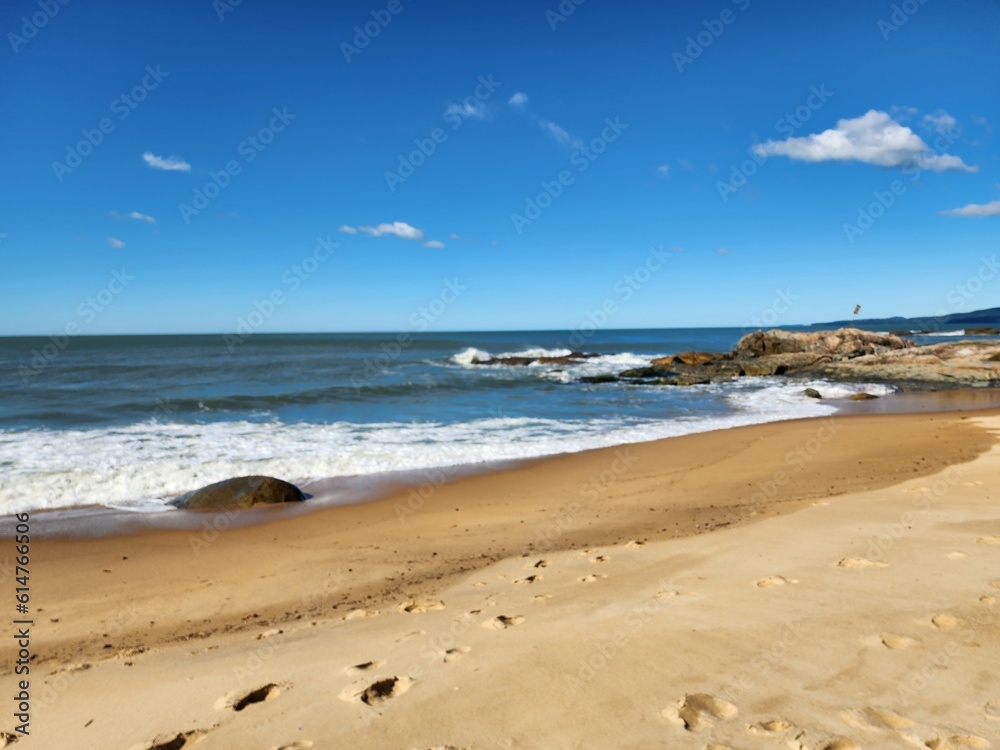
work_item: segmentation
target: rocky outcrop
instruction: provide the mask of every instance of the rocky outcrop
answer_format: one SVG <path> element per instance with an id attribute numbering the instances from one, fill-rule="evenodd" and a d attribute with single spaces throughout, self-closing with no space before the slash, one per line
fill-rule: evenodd
<path id="1" fill-rule="evenodd" d="M 700 352 L 689 352 L 653 360 L 648 367 L 630 369 L 619 374 L 619 378 L 625 382 L 664 385 L 686 385 L 709 382 L 723 382 L 745 376 L 796 376 L 854 382 L 886 383 L 913 390 L 1000 386 L 1000 342 L 962 341 L 919 347 L 898 336 L 846 328 L 837 330 L 812 333 L 775 330 L 756 332 L 743 337 L 732 352 L 715 354 Z"/>
<path id="2" fill-rule="evenodd" d="M 180 509 L 200 510 L 243 509 L 266 504 L 277 504 L 302 501 L 306 498 L 298 487 L 282 480 L 265 476 L 248 476 L 224 480 L 178 497 L 170 503 Z"/>
<path id="3" fill-rule="evenodd" d="M 837 380 L 860 382 L 880 382 L 893 384 L 905 389 L 916 390 L 976 387 L 1000 387 L 1000 343 L 977 341 L 957 341 L 865 356 L 843 361 L 831 361 L 818 366 L 808 373 L 813 376 Z"/>
<path id="4" fill-rule="evenodd" d="M 745 335 L 737 344 L 732 354 L 734 358 L 752 358 L 779 354 L 810 353 L 832 357 L 854 357 L 913 347 L 914 343 L 895 335 L 875 333 L 851 328 L 843 328 L 835 331 L 809 332 L 791 332 L 778 329 L 759 331 Z"/>

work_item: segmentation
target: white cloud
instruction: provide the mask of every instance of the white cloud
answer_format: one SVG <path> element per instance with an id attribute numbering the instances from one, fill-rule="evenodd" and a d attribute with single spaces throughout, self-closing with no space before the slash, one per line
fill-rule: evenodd
<path id="1" fill-rule="evenodd" d="M 726 248 L 720 248 L 715 252 L 720 255 L 726 255 L 730 254 L 730 250 Z"/>
<path id="2" fill-rule="evenodd" d="M 132 211 L 127 217 L 137 220 L 143 221 L 149 223 L 156 223 L 156 219 L 154 217 L 147 215 L 134 211 Z"/>
<path id="3" fill-rule="evenodd" d="M 484 103 L 480 101 L 471 102 L 466 100 L 463 104 L 453 104 L 448 107 L 445 114 L 448 115 L 457 115 L 466 118 L 486 119 L 487 115 L 487 111 Z"/>
<path id="4" fill-rule="evenodd" d="M 118 238 L 112 237 L 107 237 L 107 242 L 110 248 L 115 249 L 120 249 L 125 247 L 126 243 Z"/>
<path id="5" fill-rule="evenodd" d="M 378 237 L 388 235 L 394 235 L 404 239 L 419 241 L 424 239 L 424 232 L 412 226 L 405 222 L 396 222 L 380 224 L 376 226 L 360 226 L 355 229 L 371 237 Z"/>
<path id="6" fill-rule="evenodd" d="M 1000 200 L 996 200 L 991 202 L 983 204 L 969 204 L 963 207 L 939 212 L 943 215 L 962 217 L 977 217 L 1000 216 Z"/>
<path id="7" fill-rule="evenodd" d="M 782 141 L 770 141 L 755 146 L 753 150 L 759 156 L 783 155 L 795 160 L 810 162 L 837 161 L 857 161 L 883 167 L 902 167 L 913 164 L 934 171 L 957 170 L 968 172 L 978 171 L 977 167 L 966 165 L 958 156 L 934 154 L 922 139 L 908 127 L 901 125 L 884 112 L 871 110 L 859 118 L 838 120 L 836 128 L 803 137 L 792 137 Z"/>
<path id="8" fill-rule="evenodd" d="M 670 174 L 670 164 L 665 164 L 658 167 L 657 170 L 660 174 L 668 178 Z"/>
<path id="9" fill-rule="evenodd" d="M 346 233 L 352 235 L 356 235 L 359 231 L 355 228 L 350 226 L 343 225 L 339 227 L 339 232 Z"/>
<path id="10" fill-rule="evenodd" d="M 522 92 L 517 92 L 510 98 L 508 103 L 512 106 L 520 108 L 525 106 L 528 101 L 528 97 L 526 93 Z"/>
<path id="11" fill-rule="evenodd" d="M 424 243 L 424 247 L 438 249 L 445 247 L 445 243 L 435 240 L 431 240 Z"/>
<path id="12" fill-rule="evenodd" d="M 164 157 L 157 156 L 148 151 L 143 154 L 144 161 L 152 168 L 168 171 L 182 171 L 187 172 L 191 170 L 191 165 L 182 159 L 176 156 Z"/>

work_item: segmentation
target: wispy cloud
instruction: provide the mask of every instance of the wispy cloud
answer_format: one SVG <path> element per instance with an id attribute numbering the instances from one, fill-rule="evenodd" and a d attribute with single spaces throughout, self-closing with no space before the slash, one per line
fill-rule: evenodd
<path id="1" fill-rule="evenodd" d="M 147 151 L 142 156 L 143 160 L 152 168 L 168 171 L 180 171 L 187 172 L 191 170 L 191 165 L 177 156 L 161 157 Z"/>
<path id="2" fill-rule="evenodd" d="M 343 225 L 339 227 L 339 231 L 351 235 L 356 235 L 360 234 L 372 237 L 395 236 L 406 240 L 420 242 L 424 247 L 436 249 L 445 248 L 445 243 L 438 240 L 426 240 L 424 231 L 405 222 L 395 221 L 371 226 L 356 226 Z M 459 237 L 453 233 L 452 238 Z"/>
<path id="3" fill-rule="evenodd" d="M 955 130 L 957 126 L 957 120 L 947 112 L 943 111 L 937 113 L 925 115 L 923 119 L 924 126 L 930 130 L 943 134 L 951 132 Z"/>
<path id="4" fill-rule="evenodd" d="M 670 164 L 665 164 L 657 167 L 657 172 L 661 175 L 665 177 L 670 177 Z"/>
<path id="5" fill-rule="evenodd" d="M 567 145 L 575 149 L 583 146 L 583 141 L 570 135 L 568 131 L 553 121 L 542 118 L 532 112 L 528 111 L 526 106 L 529 98 L 527 94 L 519 91 L 510 98 L 508 102 L 513 108 L 525 113 L 529 117 L 544 131 L 556 140 L 560 145 Z"/>
<path id="6" fill-rule="evenodd" d="M 755 146 L 753 150 L 759 156 L 783 155 L 795 160 L 810 162 L 839 161 L 857 161 L 882 167 L 899 168 L 914 164 L 933 171 L 954 170 L 968 172 L 978 171 L 978 167 L 966 165 L 959 156 L 934 153 L 922 139 L 908 127 L 898 123 L 886 112 L 871 110 L 858 118 L 838 120 L 836 127 L 817 134 L 777 141 L 772 140 Z"/>
<path id="7" fill-rule="evenodd" d="M 130 212 L 127 217 L 129 218 L 149 223 L 156 223 L 156 219 L 154 217 L 147 215 L 134 211 Z"/>
<path id="8" fill-rule="evenodd" d="M 120 249 L 125 247 L 126 243 L 118 238 L 112 237 L 107 237 L 106 241 L 110 248 L 115 249 Z"/>
<path id="9" fill-rule="evenodd" d="M 482 120 L 487 118 L 487 110 L 485 104 L 478 100 L 474 102 L 466 101 L 461 104 L 452 104 L 446 110 L 445 115 L 457 115 L 464 118 L 473 118 Z"/>
<path id="10" fill-rule="evenodd" d="M 405 222 L 396 221 L 389 223 L 385 223 L 374 226 L 360 226 L 356 229 L 372 237 L 378 237 L 388 235 L 394 235 L 407 240 L 421 240 L 425 237 L 423 231 L 412 226 Z"/>
<path id="11" fill-rule="evenodd" d="M 543 120 L 538 124 L 551 135 L 560 143 L 569 143 L 571 139 L 570 134 L 556 123 L 549 121 Z"/>
<path id="12" fill-rule="evenodd" d="M 976 218 L 995 216 L 1000 216 L 1000 199 L 982 204 L 968 204 L 964 207 L 938 212 L 943 215 L 968 218 L 969 217 L 978 217 Z"/>
<path id="13" fill-rule="evenodd" d="M 338 231 L 348 234 L 354 235 L 361 233 L 371 237 L 394 236 L 407 240 L 422 241 L 425 237 L 423 230 L 414 227 L 406 222 L 395 221 L 390 223 L 384 223 L 372 226 L 359 226 L 355 227 L 345 225 L 340 227 Z"/>

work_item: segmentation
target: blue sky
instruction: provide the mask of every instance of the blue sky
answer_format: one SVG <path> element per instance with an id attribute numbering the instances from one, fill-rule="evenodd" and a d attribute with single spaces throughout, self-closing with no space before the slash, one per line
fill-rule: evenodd
<path id="1" fill-rule="evenodd" d="M 1000 4 L 987 0 L 810 3 L 755 0 L 688 2 L 378 2 L 151 1 L 139 3 L 11 0 L 0 10 L 3 193 L 0 210 L 0 335 L 80 333 L 287 331 L 381 331 L 579 328 L 602 308 L 607 328 L 809 323 L 847 317 L 856 303 L 867 316 L 952 312 L 1000 305 L 1000 283 L 992 264 L 1000 228 L 1000 59 Z"/>

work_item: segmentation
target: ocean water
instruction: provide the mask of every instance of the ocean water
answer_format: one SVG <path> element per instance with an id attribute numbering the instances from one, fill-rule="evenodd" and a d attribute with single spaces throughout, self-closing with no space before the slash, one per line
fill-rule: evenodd
<path id="1" fill-rule="evenodd" d="M 775 378 L 745 378 L 733 383 L 681 388 L 578 383 L 582 375 L 614 374 L 655 357 L 687 350 L 727 351 L 745 331 L 734 329 L 599 331 L 575 347 L 571 332 L 394 334 L 335 334 L 255 335 L 234 346 L 220 335 L 77 337 L 61 342 L 40 338 L 0 338 L 0 515 L 34 509 L 98 505 L 141 511 L 167 510 L 166 501 L 183 492 L 232 476 L 261 473 L 276 476 L 310 487 L 321 480 L 380 477 L 392 472 L 420 472 L 436 467 L 475 466 L 756 423 L 834 413 L 836 407 L 800 395 L 806 383 Z M 575 366 L 486 367 L 472 364 L 474 356 L 567 353 L 576 348 L 602 355 Z M 810 382 L 830 398 L 858 391 L 889 392 L 885 387 Z"/>

